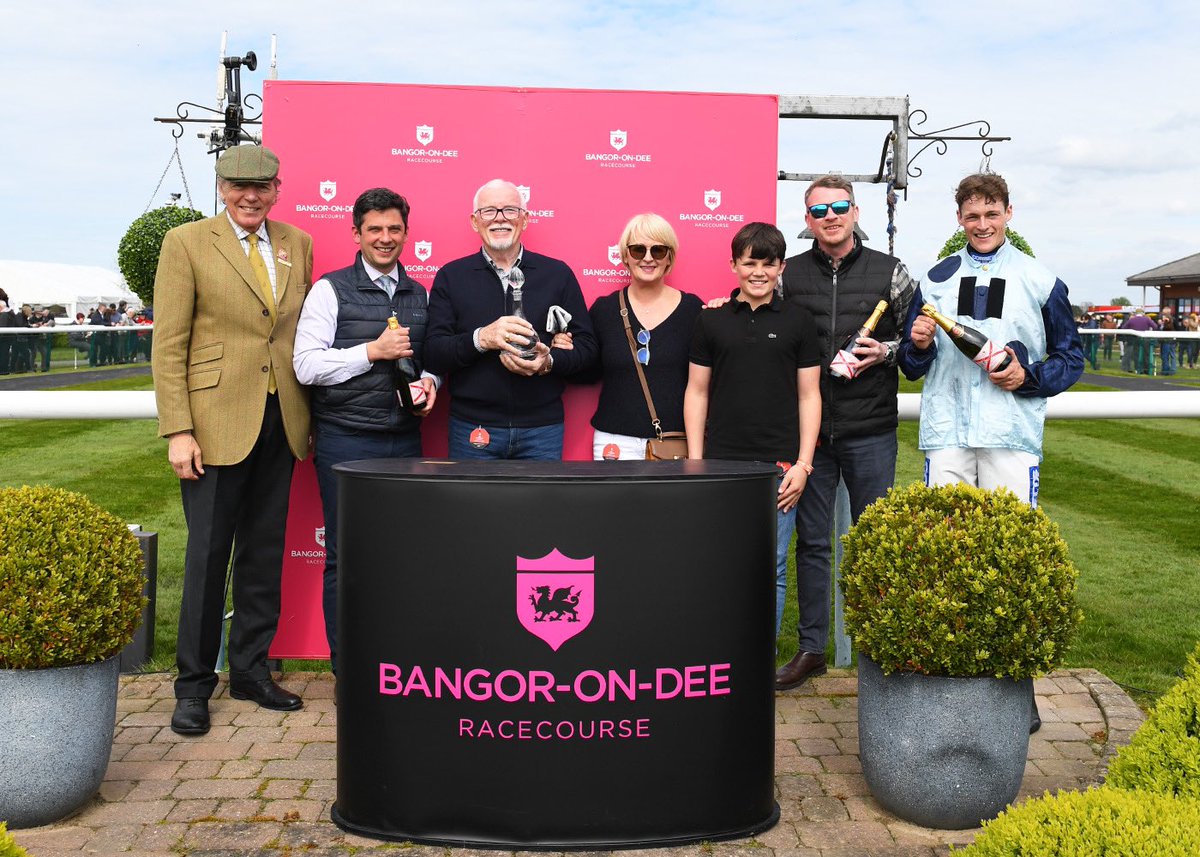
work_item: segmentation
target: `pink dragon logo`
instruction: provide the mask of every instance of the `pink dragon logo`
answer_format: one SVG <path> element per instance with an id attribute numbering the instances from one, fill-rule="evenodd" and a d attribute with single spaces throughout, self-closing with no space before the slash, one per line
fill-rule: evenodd
<path id="1" fill-rule="evenodd" d="M 516 557 L 516 612 L 521 625 L 556 651 L 569 639 L 581 633 L 590 623 L 594 614 L 594 556 L 581 559 L 571 559 L 555 549 L 540 559 Z"/>

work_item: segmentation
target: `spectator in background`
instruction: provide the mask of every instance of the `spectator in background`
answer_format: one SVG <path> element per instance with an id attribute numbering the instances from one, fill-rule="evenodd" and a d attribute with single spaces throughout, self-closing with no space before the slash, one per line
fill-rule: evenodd
<path id="1" fill-rule="evenodd" d="M 89 337 L 88 366 L 94 368 L 101 365 L 102 352 L 106 350 L 106 334 L 100 331 L 90 331 Z M 89 325 L 102 327 L 107 325 L 101 304 L 92 309 L 89 319 Z"/>
<path id="2" fill-rule="evenodd" d="M 1088 335 L 1081 337 L 1084 347 L 1085 357 L 1093 369 L 1098 371 L 1099 335 Z M 1085 311 L 1078 320 L 1078 326 L 1080 330 L 1091 330 L 1100 328 L 1096 317 Z"/>
<path id="3" fill-rule="evenodd" d="M 1188 366 L 1189 369 L 1195 369 L 1198 355 L 1200 357 L 1200 338 L 1192 338 L 1184 343 L 1183 347 L 1186 351 Z M 1200 316 L 1195 312 L 1191 312 L 1183 321 L 1183 329 L 1187 332 L 1194 334 L 1200 333 Z"/>
<path id="4" fill-rule="evenodd" d="M 1103 357 L 1106 362 L 1112 359 L 1113 345 L 1116 339 L 1115 335 L 1105 334 L 1102 338 Z M 1114 316 L 1110 314 L 1105 314 L 1100 321 L 1100 328 L 1106 330 L 1114 330 L 1118 327 L 1118 323 Z"/>
<path id="5" fill-rule="evenodd" d="M 1150 374 L 1150 361 L 1153 342 L 1143 337 L 1134 335 L 1125 335 L 1123 339 L 1121 366 L 1122 371 L 1141 374 Z M 1144 312 L 1139 306 L 1130 317 L 1121 325 L 1121 329 L 1142 332 L 1157 330 L 1157 326 Z"/>
<path id="6" fill-rule="evenodd" d="M 80 352 L 87 352 L 88 348 L 88 335 L 86 331 L 77 331 L 68 333 L 68 343 L 76 350 Z M 81 327 L 87 324 L 87 319 L 83 312 L 76 312 L 72 327 Z"/>
<path id="7" fill-rule="evenodd" d="M 10 364 L 12 340 L 10 335 L 0 334 L 0 375 L 10 375 Z M 0 287 L 0 328 L 7 328 L 15 326 L 15 320 L 11 311 L 8 306 L 8 294 Z"/>
<path id="8" fill-rule="evenodd" d="M 1160 343 L 1161 375 L 1172 375 L 1176 373 L 1178 367 L 1176 358 L 1177 344 L 1174 339 L 1162 339 Z M 1164 306 L 1159 317 L 1159 329 L 1165 332 L 1175 332 L 1178 328 L 1172 309 Z"/>
<path id="9" fill-rule="evenodd" d="M 49 333 L 43 333 L 32 341 L 32 352 L 34 356 L 34 371 L 38 371 L 36 356 L 40 353 L 40 371 L 46 373 L 50 371 L 51 354 L 53 343 L 53 336 Z M 39 306 L 34 308 L 30 326 L 36 328 L 54 327 L 56 323 L 52 315 L 48 309 Z"/>
<path id="10" fill-rule="evenodd" d="M 17 374 L 32 371 L 32 356 L 30 336 L 22 334 L 13 336 L 11 363 L 11 370 L 13 374 Z M 31 327 L 32 309 L 29 304 L 23 304 L 20 309 L 13 312 L 13 327 L 29 329 Z"/>

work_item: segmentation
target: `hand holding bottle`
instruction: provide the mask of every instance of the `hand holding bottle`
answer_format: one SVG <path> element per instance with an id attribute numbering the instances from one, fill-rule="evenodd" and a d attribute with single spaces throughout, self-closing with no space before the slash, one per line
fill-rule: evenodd
<path id="1" fill-rule="evenodd" d="M 372 362 L 383 360 L 393 360 L 412 357 L 414 353 L 411 344 L 408 328 L 401 326 L 397 322 L 394 327 L 389 320 L 389 324 L 376 340 L 367 343 L 367 358 Z"/>
<path id="2" fill-rule="evenodd" d="M 918 315 L 913 322 L 910 333 L 910 340 L 915 347 L 922 351 L 927 350 L 933 343 L 938 325 L 925 315 Z"/>
<path id="3" fill-rule="evenodd" d="M 865 323 L 847 338 L 828 367 L 829 374 L 842 381 L 850 381 L 866 369 L 883 361 L 886 354 L 886 347 L 873 338 L 872 334 L 888 305 L 887 300 L 880 300 Z"/>
<path id="4" fill-rule="evenodd" d="M 1017 356 L 1011 347 L 1005 346 L 1005 351 L 1009 356 L 1009 362 L 1002 368 L 996 371 L 988 373 L 988 377 L 991 382 L 1005 391 L 1013 392 L 1024 384 L 1026 373 Z"/>
<path id="5" fill-rule="evenodd" d="M 951 342 L 962 354 L 970 359 L 989 374 L 998 373 L 1010 366 L 1014 359 L 1014 354 L 1010 348 L 1004 347 L 990 339 L 982 332 L 968 325 L 958 322 L 938 311 L 934 305 L 927 303 L 921 307 L 921 313 L 933 321 L 947 333 Z"/>

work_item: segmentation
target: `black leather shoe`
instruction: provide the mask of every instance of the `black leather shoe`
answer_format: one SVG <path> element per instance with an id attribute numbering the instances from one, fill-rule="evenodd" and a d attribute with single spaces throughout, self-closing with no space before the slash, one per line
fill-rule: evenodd
<path id="1" fill-rule="evenodd" d="M 199 735 L 207 733 L 210 727 L 210 720 L 208 708 L 208 699 L 199 697 L 178 698 L 171 721 L 171 728 L 175 733 L 183 735 Z"/>
<path id="2" fill-rule="evenodd" d="M 274 710 L 289 711 L 301 709 L 303 705 L 301 697 L 286 690 L 269 677 L 258 681 L 230 681 L 229 693 L 232 698 L 252 700 L 261 707 Z"/>
<path id="3" fill-rule="evenodd" d="M 776 672 L 775 687 L 778 692 L 788 690 L 801 686 L 808 678 L 825 674 L 827 670 L 825 655 L 806 652 L 799 652 L 790 662 Z"/>
<path id="4" fill-rule="evenodd" d="M 1031 709 L 1031 717 L 1030 721 L 1029 734 L 1033 734 L 1040 730 L 1042 723 L 1037 707 L 1036 698 L 1033 697 Z"/>

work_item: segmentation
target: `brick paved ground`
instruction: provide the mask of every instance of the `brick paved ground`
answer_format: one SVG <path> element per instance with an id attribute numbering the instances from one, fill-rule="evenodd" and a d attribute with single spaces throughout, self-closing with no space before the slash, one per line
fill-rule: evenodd
<path id="1" fill-rule="evenodd" d="M 393 854 L 401 849 L 407 857 L 473 857 L 498 853 L 391 844 L 344 833 L 329 820 L 335 796 L 335 709 L 332 699 L 333 684 L 328 674 L 289 674 L 283 684 L 305 696 L 303 711 L 277 714 L 225 696 L 223 688 L 212 704 L 213 730 L 201 739 L 177 737 L 167 726 L 174 701 L 170 676 L 160 674 L 122 678 L 115 743 L 109 767 L 99 795 L 82 811 L 61 824 L 14 833 L 33 857 L 88 854 L 183 855 L 198 857 L 307 855 L 311 857 Z M 870 796 L 858 760 L 856 680 L 852 673 L 837 670 L 777 699 L 776 780 L 781 822 L 753 839 L 623 854 L 662 857 L 847 857 L 867 854 L 918 857 L 946 854 L 951 843 L 969 843 L 975 833 L 934 831 L 900 821 L 880 808 Z M 1108 758 L 1142 721 L 1141 711 L 1115 684 L 1094 670 L 1061 671 L 1035 683 L 1044 726 L 1031 740 L 1021 797 L 1099 782 Z"/>

